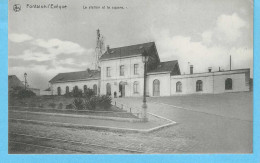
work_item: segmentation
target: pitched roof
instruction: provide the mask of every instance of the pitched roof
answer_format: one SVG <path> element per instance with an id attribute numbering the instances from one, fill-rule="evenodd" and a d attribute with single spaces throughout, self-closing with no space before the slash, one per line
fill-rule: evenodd
<path id="1" fill-rule="evenodd" d="M 134 45 L 121 47 L 115 48 L 111 48 L 109 49 L 109 53 L 106 51 L 100 58 L 100 60 L 110 59 L 117 58 L 122 58 L 131 56 L 141 54 L 145 48 L 145 50 L 147 50 L 155 44 L 154 42 L 149 42 L 147 43 L 140 44 Z"/>
<path id="2" fill-rule="evenodd" d="M 72 72 L 64 73 L 60 73 L 53 78 L 48 82 L 52 83 L 65 82 L 69 81 L 82 80 L 88 80 L 100 78 L 100 71 L 96 70 L 88 70 L 84 71 Z"/>
<path id="3" fill-rule="evenodd" d="M 24 87 L 24 83 L 23 85 L 22 81 L 20 81 L 18 77 L 15 75 L 8 75 L 8 86 L 9 88 L 20 87 Z"/>
<path id="4" fill-rule="evenodd" d="M 156 73 L 165 72 L 169 72 L 169 71 L 173 74 L 175 75 L 180 73 L 178 72 L 177 72 L 179 68 L 176 70 L 175 68 L 176 64 L 178 67 L 178 61 L 176 60 L 172 60 L 174 61 L 161 62 L 158 64 L 156 68 L 148 71 L 148 73 Z"/>

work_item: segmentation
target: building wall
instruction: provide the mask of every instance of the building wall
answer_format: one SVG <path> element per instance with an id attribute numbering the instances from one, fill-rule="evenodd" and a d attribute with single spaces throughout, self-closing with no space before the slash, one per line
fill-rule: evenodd
<path id="1" fill-rule="evenodd" d="M 160 96 L 180 95 L 191 94 L 219 93 L 231 92 L 248 91 L 250 90 L 250 69 L 242 69 L 238 70 L 214 72 L 199 73 L 193 74 L 175 75 L 171 75 L 169 71 L 169 73 L 153 73 L 147 74 L 147 96 L 154 96 L 153 91 L 153 83 L 156 79 L 160 81 Z M 69 86 L 70 92 L 77 85 L 79 89 L 83 90 L 83 86 L 86 84 L 88 88 L 92 88 L 95 83 L 100 89 L 100 94 L 106 95 L 107 89 L 106 85 L 109 83 L 111 86 L 111 95 L 113 96 L 114 92 L 116 92 L 118 97 L 120 95 L 119 90 L 119 83 L 121 82 L 125 83 L 125 96 L 143 96 L 144 77 L 143 79 L 144 69 L 144 65 L 142 61 L 142 56 L 131 56 L 133 57 L 119 59 L 107 60 L 101 60 L 101 79 L 97 79 L 85 81 L 80 81 L 61 83 L 56 83 L 52 84 L 52 94 L 57 96 L 57 88 L 61 86 L 61 95 L 65 94 L 66 90 L 66 86 Z M 225 90 L 225 81 L 228 77 L 232 79 L 232 90 Z M 196 83 L 198 80 L 202 80 L 203 86 L 202 91 L 196 92 Z M 176 83 L 180 81 L 182 84 L 182 92 L 176 92 Z M 120 77 L 120 66 L 124 64 L 124 75 Z M 134 93 L 134 82 L 138 82 L 138 93 Z M 134 64 L 138 64 L 138 74 L 134 74 Z M 112 76 L 107 77 L 107 67 L 110 67 L 110 75 Z"/>
<path id="2" fill-rule="evenodd" d="M 96 84 L 99 89 L 99 80 L 89 80 L 87 81 L 82 81 L 68 82 L 58 83 L 54 83 L 51 85 L 52 95 L 58 95 L 57 88 L 60 87 L 61 89 L 61 95 L 64 95 L 66 92 L 66 86 L 70 87 L 69 88 L 70 93 L 73 89 L 73 87 L 78 86 L 78 90 L 79 89 L 83 91 L 84 89 L 84 85 L 87 85 L 87 88 L 93 89 L 93 85 Z"/>
<path id="3" fill-rule="evenodd" d="M 40 90 L 40 94 L 41 96 L 44 95 L 53 95 L 51 93 L 53 92 L 49 91 Z"/>
<path id="4" fill-rule="evenodd" d="M 141 96 L 143 93 L 143 81 L 144 65 L 142 61 L 142 57 L 141 56 L 137 56 L 135 57 L 127 58 L 112 60 L 107 60 L 101 61 L 101 88 L 100 93 L 102 94 L 106 94 L 107 90 L 106 89 L 107 82 L 111 84 L 111 94 L 113 95 L 114 92 L 117 92 L 117 95 L 119 95 L 119 84 L 120 82 L 124 82 L 126 83 L 125 88 L 125 96 Z M 134 93 L 133 85 L 135 81 L 139 83 L 138 92 L 139 93 Z M 124 64 L 124 76 L 120 76 L 120 66 Z M 134 74 L 134 64 L 138 64 L 138 74 Z M 107 67 L 110 67 L 110 72 L 111 76 L 107 78 Z"/>
<path id="5" fill-rule="evenodd" d="M 148 83 L 147 91 L 147 95 L 152 97 L 153 95 L 154 97 L 153 88 L 153 83 L 155 79 L 159 80 L 160 84 L 160 96 L 170 96 L 171 94 L 171 88 L 170 90 L 171 86 L 171 78 L 170 73 L 166 73 L 162 74 L 157 73 L 155 74 L 148 74 L 147 79 L 147 85 Z"/>
<path id="6" fill-rule="evenodd" d="M 172 76 L 171 79 L 171 93 L 172 95 L 185 94 L 191 94 L 195 93 L 199 94 L 206 93 L 212 93 L 213 91 L 213 80 L 212 76 L 195 76 L 197 75 L 187 77 L 182 75 L 177 75 L 179 76 Z M 196 92 L 196 82 L 199 80 L 201 80 L 203 84 L 203 86 L 202 91 Z M 176 84 L 177 82 L 181 82 L 182 84 L 182 92 L 177 92 L 176 89 Z"/>
<path id="7" fill-rule="evenodd" d="M 214 93 L 232 92 L 245 91 L 249 91 L 249 81 L 250 77 L 246 75 L 249 74 L 249 70 L 248 72 L 242 72 L 244 73 L 239 72 L 220 75 L 221 76 L 215 76 L 214 79 Z M 231 78 L 233 83 L 232 88 L 232 90 L 225 90 L 225 81 L 227 78 Z"/>
<path id="8" fill-rule="evenodd" d="M 133 78 L 129 79 L 122 79 L 124 80 L 113 79 L 109 80 L 101 81 L 101 94 L 105 95 L 107 91 L 106 88 L 107 83 L 109 83 L 111 86 L 111 95 L 113 96 L 115 91 L 117 94 L 118 97 L 120 95 L 119 88 L 119 84 L 120 82 L 124 82 L 126 83 L 125 88 L 125 95 L 126 97 L 133 96 L 142 96 L 143 94 L 143 78 Z M 135 93 L 134 90 L 134 82 L 138 82 L 138 93 Z"/>
<path id="9" fill-rule="evenodd" d="M 236 70 L 221 72 L 202 73 L 196 74 L 191 74 L 183 75 L 171 76 L 171 95 L 192 94 L 216 93 L 234 92 L 245 91 L 249 91 L 249 87 L 250 71 L 249 69 L 245 69 L 243 70 Z M 225 81 L 228 77 L 232 79 L 232 89 L 230 90 L 225 90 Z M 196 90 L 196 82 L 200 79 L 203 83 L 203 90 L 198 92 Z M 182 92 L 176 92 L 176 84 L 179 80 L 182 84 Z"/>

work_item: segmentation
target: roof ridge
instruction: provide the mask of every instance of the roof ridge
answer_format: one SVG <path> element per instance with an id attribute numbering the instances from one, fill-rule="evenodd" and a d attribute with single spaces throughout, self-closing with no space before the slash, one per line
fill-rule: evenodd
<path id="1" fill-rule="evenodd" d="M 66 74 L 70 73 L 83 72 L 87 72 L 87 70 L 81 70 L 83 71 L 78 71 L 66 72 L 58 73 L 61 74 Z M 101 72 L 98 70 L 89 70 L 92 72 Z"/>
<path id="2" fill-rule="evenodd" d="M 119 49 L 133 46 L 143 45 L 143 44 L 156 43 L 153 41 L 149 42 L 143 43 L 128 45 L 129 46 L 123 46 L 112 48 L 110 48 L 110 50 L 115 49 Z"/>
<path id="3" fill-rule="evenodd" d="M 172 60 L 168 61 L 160 62 L 161 63 L 165 63 L 170 62 L 177 61 L 179 60 Z"/>

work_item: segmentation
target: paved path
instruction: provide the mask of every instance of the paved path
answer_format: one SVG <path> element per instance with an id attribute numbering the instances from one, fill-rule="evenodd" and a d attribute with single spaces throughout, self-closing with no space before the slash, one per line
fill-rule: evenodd
<path id="1" fill-rule="evenodd" d="M 179 107 L 175 107 L 168 104 L 167 105 L 158 103 L 154 103 L 153 99 L 151 97 L 148 101 L 148 112 L 163 116 L 179 123 L 176 127 L 176 133 L 180 136 L 193 139 L 199 142 L 190 149 L 189 148 L 189 152 L 202 153 L 252 153 L 252 140 L 253 126 L 252 121 L 241 118 L 233 117 L 222 115 L 217 115 L 213 113 L 209 113 L 201 111 L 191 110 Z M 142 105 L 142 98 L 121 98 L 116 100 L 120 101 L 119 102 L 138 107 Z"/>

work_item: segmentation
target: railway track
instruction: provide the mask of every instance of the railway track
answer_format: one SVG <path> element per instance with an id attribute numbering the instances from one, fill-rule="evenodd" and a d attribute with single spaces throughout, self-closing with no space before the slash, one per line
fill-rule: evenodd
<path id="1" fill-rule="evenodd" d="M 77 141 L 63 139 L 57 138 L 46 137 L 34 135 L 30 135 L 24 134 L 19 133 L 9 132 L 9 143 L 12 143 L 13 145 L 26 146 L 30 146 L 31 148 L 40 149 L 47 149 L 62 151 L 73 154 L 73 153 L 84 154 L 138 154 L 143 153 L 145 152 L 138 149 L 135 149 L 125 148 L 113 146 L 107 146 L 99 144 L 89 143 Z M 12 151 L 9 152 L 12 153 Z"/>

